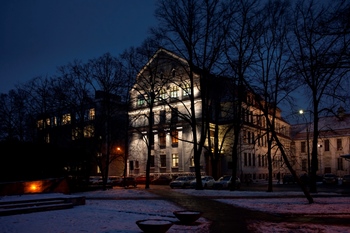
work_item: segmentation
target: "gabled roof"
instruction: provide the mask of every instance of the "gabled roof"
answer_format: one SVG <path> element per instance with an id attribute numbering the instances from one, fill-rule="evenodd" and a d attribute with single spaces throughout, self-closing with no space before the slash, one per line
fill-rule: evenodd
<path id="1" fill-rule="evenodd" d="M 147 63 L 143 67 L 140 71 L 137 76 L 138 77 L 150 66 L 156 57 L 157 57 L 162 53 L 164 53 L 173 58 L 175 59 L 173 60 L 177 60 L 185 64 L 188 64 L 186 60 L 176 55 L 175 53 L 171 52 L 170 51 L 163 48 L 159 48 L 156 52 Z"/>
<path id="2" fill-rule="evenodd" d="M 332 116 L 320 117 L 318 125 L 318 129 L 320 134 L 320 137 L 335 136 L 346 136 L 350 135 L 350 114 L 344 114 L 341 118 L 338 116 Z M 313 128 L 313 124 L 312 122 L 310 123 L 300 124 L 292 126 L 296 133 L 294 139 L 306 138 L 304 137 L 306 136 L 301 136 L 309 133 L 310 139 L 312 136 Z"/>

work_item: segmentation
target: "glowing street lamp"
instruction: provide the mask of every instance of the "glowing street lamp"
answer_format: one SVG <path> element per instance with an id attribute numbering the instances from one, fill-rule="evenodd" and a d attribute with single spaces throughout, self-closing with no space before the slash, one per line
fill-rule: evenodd
<path id="1" fill-rule="evenodd" d="M 310 153 L 309 136 L 309 123 L 306 118 L 304 114 L 305 113 L 303 109 L 299 110 L 299 114 L 303 116 L 305 121 L 306 127 L 306 133 L 307 149 L 307 156 L 308 170 L 307 168 L 308 172 L 308 175 L 310 175 L 311 167 L 310 169 L 311 164 L 310 159 Z"/>

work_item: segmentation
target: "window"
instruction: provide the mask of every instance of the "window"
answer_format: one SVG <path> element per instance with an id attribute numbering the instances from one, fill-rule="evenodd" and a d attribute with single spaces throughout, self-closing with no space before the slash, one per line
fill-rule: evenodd
<path id="1" fill-rule="evenodd" d="M 65 113 L 62 117 L 62 125 L 70 124 L 71 122 L 71 116 L 68 112 L 66 115 Z"/>
<path id="2" fill-rule="evenodd" d="M 89 114 L 88 119 L 90 120 L 94 120 L 95 118 L 95 110 L 96 109 L 92 108 L 89 110 Z"/>
<path id="3" fill-rule="evenodd" d="M 74 129 L 72 129 L 72 140 L 75 140 L 79 138 L 81 134 L 81 130 L 77 127 Z"/>
<path id="4" fill-rule="evenodd" d="M 338 165 L 337 169 L 339 170 L 343 170 L 343 158 L 338 158 L 337 161 L 337 165 Z"/>
<path id="5" fill-rule="evenodd" d="M 302 171 L 307 171 L 307 159 L 303 159 L 302 162 Z"/>
<path id="6" fill-rule="evenodd" d="M 159 101 L 165 100 L 166 98 L 166 91 L 163 89 L 162 89 L 159 94 Z"/>
<path id="7" fill-rule="evenodd" d="M 302 142 L 301 143 L 301 153 L 305 153 L 306 151 L 306 142 L 304 141 Z"/>
<path id="8" fill-rule="evenodd" d="M 50 118 L 47 118 L 46 121 L 46 125 L 48 126 L 52 125 L 51 124 Z"/>
<path id="9" fill-rule="evenodd" d="M 324 141 L 325 149 L 325 151 L 329 151 L 329 145 L 330 147 L 329 140 L 328 139 Z"/>
<path id="10" fill-rule="evenodd" d="M 139 161 L 137 160 L 133 161 L 136 162 L 134 164 L 134 168 L 139 169 Z"/>
<path id="11" fill-rule="evenodd" d="M 160 131 L 158 135 L 159 139 L 159 146 L 162 150 L 163 149 L 166 147 L 166 135 L 164 131 Z"/>
<path id="12" fill-rule="evenodd" d="M 178 87 L 176 86 L 172 86 L 174 87 L 171 87 L 170 97 L 173 98 L 178 98 Z"/>
<path id="13" fill-rule="evenodd" d="M 150 158 L 150 167 L 154 167 L 155 165 L 154 155 L 151 155 Z"/>
<path id="14" fill-rule="evenodd" d="M 94 127 L 91 125 L 87 125 L 89 126 L 85 126 L 84 129 L 84 137 L 86 138 L 90 138 L 94 136 Z"/>
<path id="15" fill-rule="evenodd" d="M 252 164 L 251 153 L 249 153 L 248 156 L 248 165 L 251 166 Z"/>
<path id="16" fill-rule="evenodd" d="M 144 95 L 139 95 L 137 99 L 137 106 L 141 106 L 144 105 L 145 100 L 143 96 Z"/>
<path id="17" fill-rule="evenodd" d="M 172 154 L 172 166 L 174 167 L 178 167 L 179 162 L 179 158 L 177 153 L 173 153 L 175 154 Z"/>
<path id="18" fill-rule="evenodd" d="M 194 156 L 191 156 L 190 161 L 190 166 L 194 167 L 195 166 L 194 161 Z"/>
<path id="19" fill-rule="evenodd" d="M 162 155 L 160 155 L 160 159 L 161 167 L 166 167 L 166 155 L 164 154 Z"/>
<path id="20" fill-rule="evenodd" d="M 171 116 L 171 124 L 174 124 L 178 122 L 178 110 L 179 109 L 176 108 L 172 109 Z"/>
<path id="21" fill-rule="evenodd" d="M 252 164 L 255 168 L 255 154 L 252 154 Z"/>
<path id="22" fill-rule="evenodd" d="M 37 128 L 42 129 L 43 129 L 44 125 L 44 121 L 42 120 L 38 120 L 37 123 Z"/>
<path id="23" fill-rule="evenodd" d="M 338 151 L 343 149 L 342 146 L 342 139 L 337 139 L 337 149 Z"/>
<path id="24" fill-rule="evenodd" d="M 248 162 L 247 159 L 248 161 L 247 154 L 248 153 L 244 153 L 244 166 L 247 166 Z"/>
<path id="25" fill-rule="evenodd" d="M 161 110 L 159 114 L 159 123 L 161 124 L 165 124 L 166 122 L 166 111 L 165 110 Z"/>
<path id="26" fill-rule="evenodd" d="M 190 95 L 191 93 L 191 89 L 189 84 L 185 84 L 183 88 L 183 96 L 185 97 Z"/>
<path id="27" fill-rule="evenodd" d="M 259 153 L 258 158 L 258 166 L 261 167 L 261 155 Z"/>
<path id="28" fill-rule="evenodd" d="M 178 145 L 178 131 L 176 130 L 172 130 L 171 132 L 172 146 L 175 147 L 173 146 L 177 147 Z"/>

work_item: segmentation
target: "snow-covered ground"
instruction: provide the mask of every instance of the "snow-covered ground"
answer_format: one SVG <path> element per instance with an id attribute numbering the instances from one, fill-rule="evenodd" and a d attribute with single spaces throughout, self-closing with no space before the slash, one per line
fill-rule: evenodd
<path id="1" fill-rule="evenodd" d="M 81 232 L 88 233 L 92 232 L 115 233 L 132 233 L 141 232 L 135 222 L 144 219 L 160 219 L 177 221 L 172 211 L 182 210 L 180 207 L 166 201 L 157 199 L 155 195 L 142 188 L 130 189 L 115 188 L 111 190 L 86 192 L 79 194 L 87 198 L 85 205 L 77 206 L 71 209 L 50 211 L 0 217 L 0 227 L 2 233 L 24 233 L 29 232 L 62 233 Z M 274 213 L 292 213 L 334 216 L 350 219 L 350 197 L 344 197 L 340 195 L 335 197 L 322 197 L 322 193 L 317 194 L 321 197 L 314 198 L 315 204 L 309 204 L 304 196 L 300 198 L 301 192 L 288 192 L 289 198 L 277 198 L 277 196 L 286 195 L 286 193 L 276 192 L 241 191 L 213 190 L 173 189 L 172 192 L 180 192 L 192 195 L 210 196 L 217 200 L 229 204 Z M 253 232 L 286 232 L 331 233 L 336 232 L 343 233 L 350 232 L 349 227 L 302 223 L 276 223 L 252 221 L 248 223 L 249 229 Z M 167 233 L 176 232 L 208 232 L 210 222 L 202 216 L 196 223 L 190 226 L 175 224 L 169 229 Z M 29 195 L 0 197 L 0 202 L 18 199 L 41 197 L 46 196 L 59 196 L 64 194 L 33 194 Z M 112 198 L 133 197 L 137 200 L 126 200 L 114 199 Z M 248 196 L 257 196 L 255 198 L 243 198 Z M 215 197 L 226 197 L 221 199 Z M 235 197 L 230 200 L 230 196 Z M 97 199 L 88 199 L 92 197 Z M 270 198 L 263 197 L 270 196 Z"/>

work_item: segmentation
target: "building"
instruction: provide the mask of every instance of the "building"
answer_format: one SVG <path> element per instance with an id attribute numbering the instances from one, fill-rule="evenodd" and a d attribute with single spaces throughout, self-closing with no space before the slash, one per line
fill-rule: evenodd
<path id="1" fill-rule="evenodd" d="M 61 156 L 61 160 L 64 161 L 64 167 L 67 176 L 77 179 L 86 179 L 90 176 L 102 175 L 101 172 L 107 168 L 106 164 L 108 163 L 108 176 L 115 176 L 123 175 L 124 169 L 124 156 L 125 140 L 127 133 L 127 121 L 126 104 L 122 103 L 119 96 L 112 94 L 107 94 L 102 91 L 96 91 L 93 99 L 73 108 L 63 108 L 58 111 L 58 109 L 44 114 L 38 117 L 37 124 L 37 138 L 39 142 L 55 145 L 59 148 L 62 148 L 64 152 Z"/>
<path id="2" fill-rule="evenodd" d="M 196 112 L 195 116 L 198 122 L 202 122 L 203 118 L 201 91 L 201 72 L 197 70 L 193 78 L 193 89 L 191 89 L 187 62 L 171 52 L 160 48 L 139 73 L 134 86 L 131 91 L 131 101 L 128 120 L 131 122 L 129 152 L 130 175 L 142 175 L 146 173 L 147 151 L 147 145 L 151 145 L 151 175 L 167 174 L 173 176 L 189 174 L 194 175 L 193 144 L 193 136 L 190 123 L 191 117 L 190 113 L 191 103 L 189 96 L 193 94 Z M 205 103 L 212 103 L 211 109 L 218 108 L 206 115 L 219 115 L 216 119 L 210 117 L 209 132 L 201 157 L 201 173 L 211 175 L 213 162 L 210 154 L 214 147 L 213 142 L 220 144 L 219 149 L 218 169 L 219 175 L 232 174 L 232 143 L 234 136 L 233 131 L 228 130 L 232 121 L 232 110 L 229 114 L 229 109 L 236 108 L 234 102 L 227 97 L 230 87 L 226 85 L 225 79 L 216 76 L 213 82 L 207 84 L 211 87 Z M 239 136 L 239 155 L 237 168 L 239 176 L 244 177 L 249 176 L 254 179 L 268 179 L 268 160 L 267 156 L 268 148 L 268 134 L 266 122 L 262 112 L 254 101 L 254 95 L 245 90 L 245 101 L 240 107 L 244 108 L 243 121 L 244 125 Z M 275 128 L 289 155 L 291 155 L 290 125 L 281 118 L 281 111 L 277 109 Z M 271 152 L 274 170 L 273 175 L 279 173 L 287 173 L 278 148 L 273 143 Z M 150 121 L 152 125 L 153 138 L 149 139 L 147 134 Z M 223 84 L 216 90 L 218 83 Z M 196 130 L 200 133 L 200 125 Z"/>
<path id="3" fill-rule="evenodd" d="M 321 176 L 326 173 L 333 173 L 340 177 L 346 174 L 350 174 L 350 164 L 342 155 L 350 154 L 350 114 L 346 114 L 344 108 L 340 107 L 338 110 L 337 115 L 324 117 L 320 117 L 318 128 L 319 132 L 318 145 L 318 169 L 317 174 Z M 293 138 L 295 149 L 299 165 L 296 172 L 300 174 L 309 172 L 309 167 L 312 148 L 313 130 L 313 123 L 307 123 L 300 127 L 293 126 L 299 129 Z"/>

